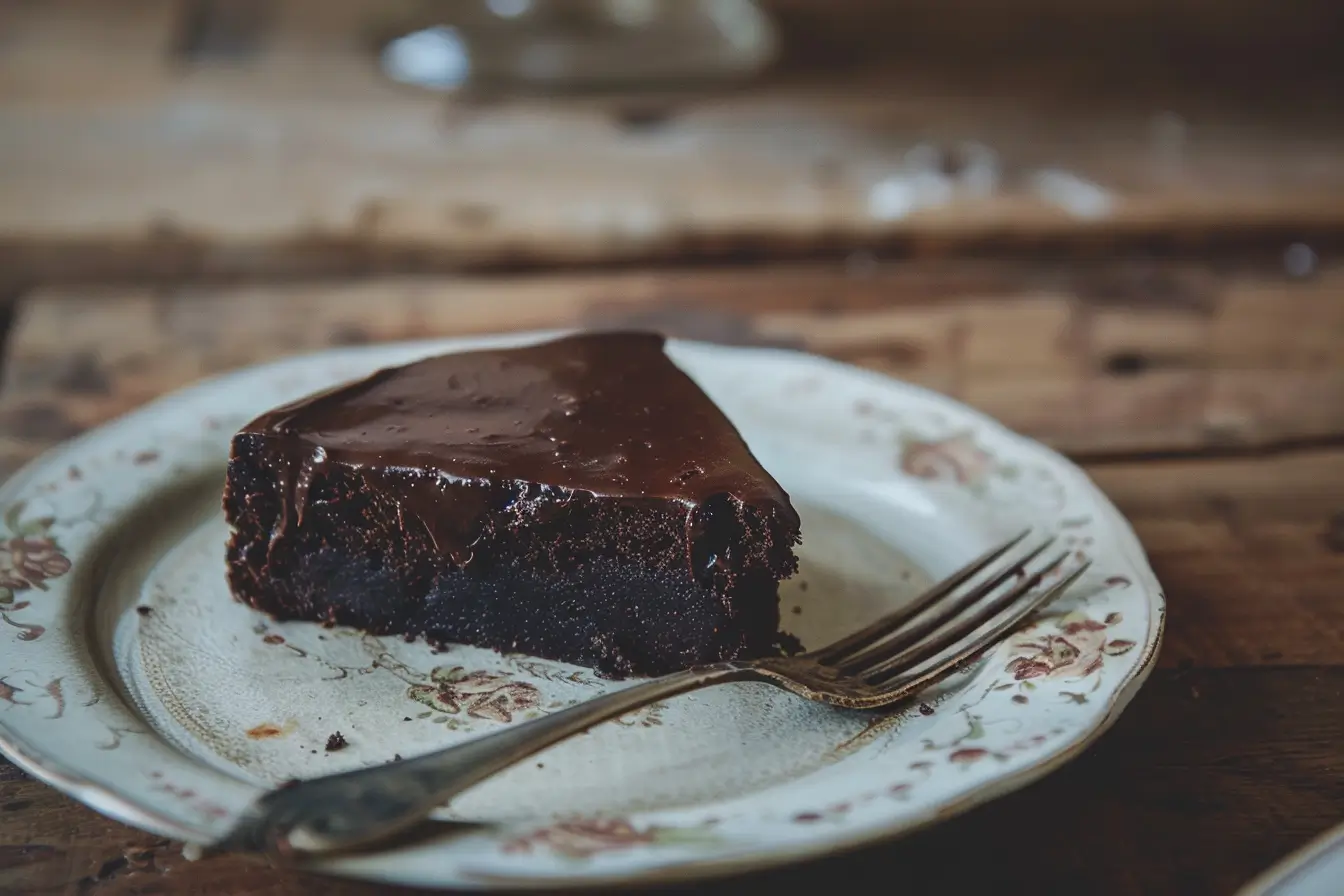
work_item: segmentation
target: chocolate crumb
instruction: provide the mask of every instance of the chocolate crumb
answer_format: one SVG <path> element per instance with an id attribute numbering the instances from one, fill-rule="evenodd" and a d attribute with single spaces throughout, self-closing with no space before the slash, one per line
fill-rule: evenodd
<path id="1" fill-rule="evenodd" d="M 543 763 L 539 762 L 535 764 L 538 769 L 542 769 L 545 767 Z"/>
<path id="2" fill-rule="evenodd" d="M 794 635 L 784 632 L 778 632 L 776 644 L 782 655 L 793 656 L 803 652 L 803 646 L 800 640 Z"/>
<path id="3" fill-rule="evenodd" d="M 244 427 L 229 469 L 227 513 L 233 526 L 227 559 L 235 598 L 277 618 L 345 624 L 386 637 L 397 635 L 512 652 L 543 652 L 549 660 L 601 667 L 613 677 L 648 675 L 769 651 L 777 623 L 777 584 L 797 567 L 798 519 L 784 491 L 751 454 L 730 421 L 663 350 L 663 336 L 652 332 L 592 333 L 521 348 L 447 354 L 379 372 L 375 391 L 352 383 L 264 414 Z M 530 483 L 515 499 L 545 516 L 528 539 L 472 539 L 455 547 L 490 549 L 473 560 L 470 550 L 451 565 L 473 570 L 443 583 L 453 601 L 479 604 L 480 612 L 438 621 L 426 631 L 415 606 L 426 569 L 438 569 L 449 546 L 433 544 L 440 536 L 494 525 L 491 508 L 468 496 L 488 488 L 490 502 Z M 293 519 L 303 498 L 283 473 L 309 461 L 318 450 L 341 454 L 340 477 L 326 484 L 342 497 L 307 503 L 313 518 L 277 542 L 272 510 Z M 521 628 L 504 595 L 517 588 L 512 579 L 540 561 L 554 572 L 537 581 L 538 598 L 550 604 L 583 604 L 582 618 Z M 407 507 L 432 498 L 436 533 L 415 527 L 393 545 L 380 537 L 391 507 Z M 356 606 L 337 599 L 341 578 L 365 578 L 377 566 L 378 602 Z M 584 577 L 590 564 L 621 579 L 620 588 L 593 594 Z M 697 508 L 694 548 L 662 534 L 685 526 L 687 507 Z M 620 617 L 622 631 L 606 628 L 595 645 L 585 621 Z M 426 478 L 445 484 L 441 501 L 413 485 Z M 638 604 L 639 621 L 626 612 L 632 594 L 645 594 Z M 750 574 L 733 575 L 739 557 L 750 556 Z M 645 630 L 671 633 L 627 647 Z M 454 436 L 446 439 L 439 415 L 452 415 Z M 330 529 L 351 536 L 338 545 L 321 535 Z M 573 513 L 551 513 L 583 495 Z M 534 413 L 546 416 L 545 426 L 528 423 Z M 660 410 L 648 411 L 653 392 Z M 705 614 L 719 621 L 711 632 Z"/>
<path id="4" fill-rule="evenodd" d="M 153 612 L 153 608 L 149 606 L 141 605 L 136 608 L 137 613 L 142 616 L 148 616 Z"/>
<path id="5" fill-rule="evenodd" d="M 930 716 L 936 713 L 933 707 L 926 703 L 921 703 L 919 706 L 919 712 L 925 716 Z"/>
<path id="6" fill-rule="evenodd" d="M 408 722 L 412 721 L 411 717 L 407 716 L 406 716 L 401 720 L 404 722 Z"/>
<path id="7" fill-rule="evenodd" d="M 402 761 L 403 757 L 398 753 L 394 753 L 393 761 Z"/>
<path id="8" fill-rule="evenodd" d="M 336 752 L 348 746 L 348 742 L 341 732 L 338 731 L 329 736 L 325 748 L 327 752 Z"/>

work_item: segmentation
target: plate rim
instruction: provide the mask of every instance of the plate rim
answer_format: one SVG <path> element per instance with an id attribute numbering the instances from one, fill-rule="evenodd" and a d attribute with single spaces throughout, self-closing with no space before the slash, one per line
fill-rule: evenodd
<path id="1" fill-rule="evenodd" d="M 786 866 L 812 859 L 849 852 L 920 831 L 1035 783 L 1074 759 L 1104 735 L 1142 687 L 1155 666 L 1165 632 L 1166 596 L 1129 521 L 1083 469 L 1048 445 L 1020 433 L 982 411 L 932 389 L 806 351 L 780 347 L 737 345 L 668 338 L 669 348 L 800 358 L 852 378 L 900 389 L 934 403 L 954 406 L 960 415 L 1034 451 L 1071 474 L 1094 502 L 1110 512 L 1108 522 L 1130 563 L 1149 574 L 1157 588 L 1142 588 L 1150 611 L 1143 650 L 1134 666 L 1107 697 L 1103 711 L 1070 739 L 1062 740 L 1030 765 L 994 779 L 957 798 L 890 821 L 786 846 L 757 845 L 731 856 L 666 863 L 648 868 L 603 872 L 590 868 L 568 876 L 484 874 L 461 868 L 452 886 L 478 890 L 505 887 L 541 890 L 579 886 L 607 888 L 638 883 L 680 883 Z M 182 385 L 52 447 L 25 463 L 0 485 L 0 499 L 23 488 L 39 470 L 55 466 L 111 428 L 144 415 L 160 413 L 234 377 L 264 369 L 279 373 L 323 358 L 372 356 L 398 352 L 408 357 L 505 345 L 518 345 L 563 335 L 574 328 L 504 332 L 316 349 L 222 371 Z M 130 826 L 186 842 L 201 842 L 201 831 L 173 819 L 169 819 L 52 758 L 0 721 L 0 752 L 24 772 L 103 815 Z M 296 864 L 295 870 L 332 876 L 353 877 L 314 862 Z M 362 873 L 353 879 L 378 880 Z"/>
<path id="2" fill-rule="evenodd" d="M 1254 877 L 1236 892 L 1236 896 L 1292 896 L 1291 889 L 1283 889 L 1285 884 L 1291 885 L 1294 878 L 1313 867 L 1316 863 L 1338 851 L 1344 850 L 1344 822 L 1323 831 Z"/>

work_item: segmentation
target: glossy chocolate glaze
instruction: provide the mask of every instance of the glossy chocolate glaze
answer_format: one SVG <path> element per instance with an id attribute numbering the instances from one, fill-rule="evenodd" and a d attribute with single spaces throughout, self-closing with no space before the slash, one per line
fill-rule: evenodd
<path id="1" fill-rule="evenodd" d="M 662 337 L 641 332 L 580 335 L 529 347 L 442 356 L 383 372 L 271 411 L 234 436 L 223 505 L 232 533 L 226 556 L 234 597 L 275 617 L 354 626 L 364 631 L 493 648 L 592 666 L 607 675 L 659 674 L 698 664 L 769 655 L 780 648 L 777 583 L 797 570 L 798 519 L 782 489 L 758 464 L 731 424 L 702 391 L 664 355 Z"/>
<path id="2" fill-rule="evenodd" d="M 311 478 L 326 464 L 337 463 L 379 472 L 387 488 L 398 491 L 405 506 L 425 523 L 441 549 L 463 563 L 463 540 L 478 509 L 457 487 L 450 502 L 442 499 L 445 487 L 508 482 L 535 484 L 565 495 L 583 491 L 598 497 L 672 499 L 693 510 L 714 495 L 727 494 L 746 504 L 779 511 L 796 528 L 799 522 L 783 489 L 758 463 L 734 427 L 698 386 L 665 355 L 663 336 L 638 331 L 578 334 L 533 346 L 449 354 L 378 372 L 364 379 L 274 410 L 249 424 L 242 432 L 268 436 L 280 455 L 272 457 L 278 474 L 285 480 L 294 521 L 301 525 Z"/>

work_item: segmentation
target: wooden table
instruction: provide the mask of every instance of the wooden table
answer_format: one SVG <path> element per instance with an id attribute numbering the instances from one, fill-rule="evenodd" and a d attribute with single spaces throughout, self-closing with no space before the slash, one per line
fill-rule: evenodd
<path id="1" fill-rule="evenodd" d="M 1135 75 L 1129 91 L 1077 91 L 1050 60 L 998 79 L 862 70 L 819 81 L 786 74 L 732 94 L 632 100 L 515 101 L 467 107 L 389 88 L 349 48 L 350 3 L 285 2 L 268 22 L 267 52 L 219 61 L 176 30 L 178 5 L 164 0 L 61 2 L 0 5 L 0 304 L 6 336 L 0 384 L 0 478 L 51 445 L 211 372 L 331 345 L 534 327 L 630 324 L 718 342 L 798 346 L 930 386 L 980 408 L 1077 458 L 1133 522 L 1170 599 L 1168 632 L 1158 669 L 1110 734 L 1074 763 L 1030 788 L 912 838 L 750 879 L 752 885 L 826 885 L 861 874 L 946 892 L 1227 893 L 1344 816 L 1344 260 L 1344 128 L 1313 70 L 1262 102 L 1249 89 L 1236 105 Z M 375 888 L 303 878 L 230 857 L 187 863 L 177 848 L 104 819 L 0 762 L 0 892 L 373 893 Z M 1304 59 L 1339 12 L 1320 3 L 1269 42 Z M 899 216 L 873 198 L 909 186 L 912 167 L 937 196 Z M 1122 4 L 1100 3 L 1102 23 L 1074 21 L 1076 36 L 1137 27 Z M 1280 27 L 1265 10 L 1243 12 L 1242 31 Z M 993 148 L 992 180 L 970 169 L 986 160 L 974 146 Z M 775 3 L 782 16 L 806 17 L 806 2 Z M 933 16 L 912 25 L 931 42 L 941 33 Z M 1201 6 L 1176 3 L 1178 25 Z M 299 74 L 320 63 L 320 83 Z"/>

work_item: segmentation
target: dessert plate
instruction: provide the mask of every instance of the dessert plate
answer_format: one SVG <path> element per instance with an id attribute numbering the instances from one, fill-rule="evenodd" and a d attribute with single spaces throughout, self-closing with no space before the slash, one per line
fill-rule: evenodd
<path id="1" fill-rule="evenodd" d="M 1344 825 L 1340 825 L 1320 835 L 1305 846 L 1291 854 L 1238 891 L 1237 896 L 1336 896 L 1344 883 Z"/>
<path id="2" fill-rule="evenodd" d="M 807 645 L 827 642 L 911 598 L 921 587 L 1030 524 L 1094 560 L 1092 570 L 1050 614 L 912 706 L 877 714 L 834 709 L 753 684 L 724 686 L 657 704 L 552 749 L 470 791 L 443 810 L 435 835 L 386 852 L 313 862 L 314 870 L 409 885 L 522 888 L 681 879 L 778 864 L 913 830 L 1027 784 L 1073 757 L 1107 728 L 1144 679 L 1159 649 L 1164 599 L 1130 526 L 1080 470 L 1052 452 L 946 397 L 803 353 L 672 341 L 667 350 L 735 422 L 759 459 L 789 491 L 804 523 L 800 574 L 781 589 L 783 627 Z M 342 349 L 242 370 L 170 395 L 45 455 L 0 489 L 0 749 L 27 771 L 105 814 L 168 837 L 205 845 L 223 835 L 255 795 L 286 780 L 391 761 L 460 741 L 621 686 L 579 667 L 457 646 L 437 654 L 425 645 L 301 623 L 278 624 L 231 600 L 225 581 L 219 496 L 231 432 L 260 412 L 320 388 L 436 352 L 534 341 L 554 333 Z"/>

